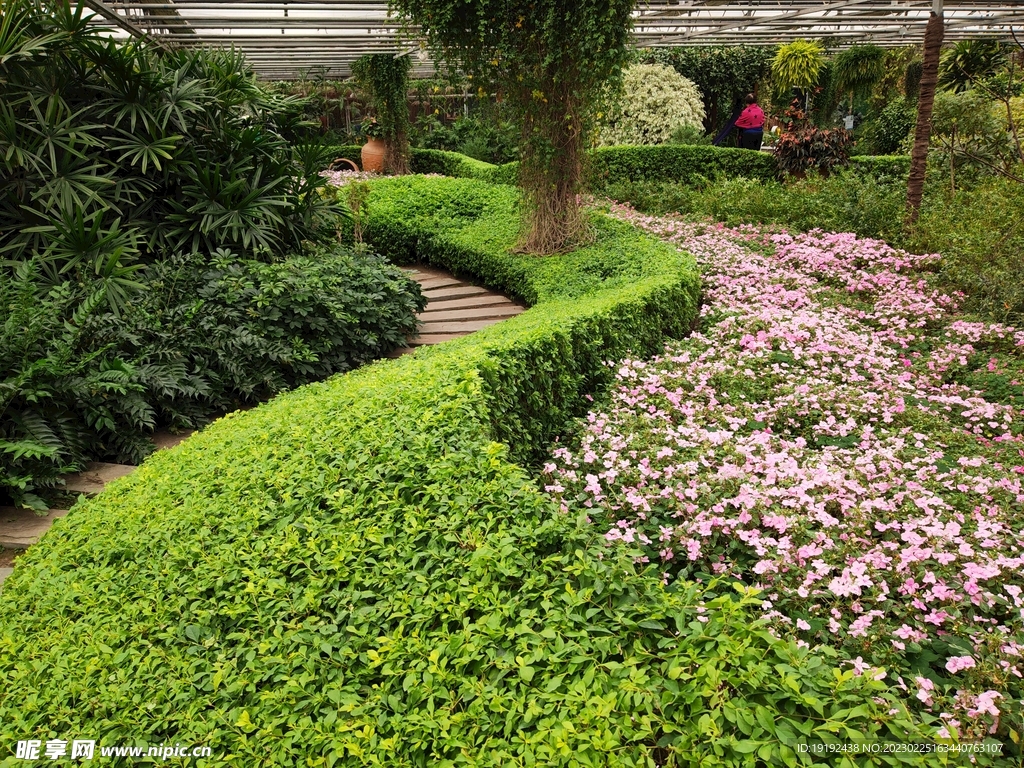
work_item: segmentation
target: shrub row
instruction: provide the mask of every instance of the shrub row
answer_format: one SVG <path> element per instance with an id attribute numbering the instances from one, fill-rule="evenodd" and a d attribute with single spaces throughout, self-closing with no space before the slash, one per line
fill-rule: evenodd
<path id="1" fill-rule="evenodd" d="M 597 148 L 590 152 L 589 184 L 600 190 L 608 185 L 626 182 L 672 181 L 687 184 L 701 183 L 714 178 L 745 178 L 765 182 L 775 180 L 778 175 L 778 160 L 771 154 L 734 148 L 705 145 L 656 145 L 652 146 L 610 147 Z M 410 166 L 414 173 L 437 174 L 461 178 L 470 178 L 501 184 L 515 184 L 518 172 L 518 162 L 495 165 L 474 159 L 455 152 L 413 148 Z M 849 158 L 849 168 L 884 182 L 904 180 L 909 172 L 909 156 L 895 155 L 891 156 L 855 156 Z M 350 159 L 360 164 L 361 147 L 356 144 L 331 147 L 334 157 Z"/>
<path id="2" fill-rule="evenodd" d="M 778 173 L 776 159 L 771 154 L 734 148 L 699 145 L 658 145 L 654 146 L 604 147 L 591 151 L 591 175 L 593 183 L 600 184 L 609 181 L 675 181 L 686 183 L 718 177 L 738 177 L 767 181 L 775 179 Z"/>
<path id="3" fill-rule="evenodd" d="M 227 417 L 77 507 L 21 559 L 0 597 L 0 733 L 6 741 L 82 736 L 112 743 L 185 743 L 211 746 L 214 755 L 196 765 L 578 766 L 739 765 L 797 760 L 792 746 L 798 740 L 922 740 L 883 683 L 833 669 L 816 654 L 775 639 L 750 619 L 747 601 L 706 590 L 665 587 L 657 572 L 639 571 L 632 552 L 604 548 L 585 522 L 564 517 L 508 455 L 530 456 L 584 406 L 583 391 L 606 375 L 604 361 L 629 349 L 645 355 L 668 333 L 681 333 L 697 313 L 697 277 L 692 259 L 613 222 L 596 223 L 598 242 L 584 253 L 538 260 L 508 255 L 517 215 L 513 190 L 460 179 L 401 178 L 374 183 L 370 231 L 378 244 L 480 276 L 536 303 L 528 312 L 477 334 L 290 392 L 252 411 Z M 809 756 L 804 764 L 832 764 Z"/>
<path id="4" fill-rule="evenodd" d="M 600 147 L 590 151 L 589 176 L 591 185 L 599 186 L 610 181 L 638 181 L 669 180 L 687 183 L 720 176 L 750 178 L 766 181 L 776 178 L 777 166 L 774 157 L 768 154 L 733 148 L 690 145 L 654 145 L 656 146 Z M 478 179 L 494 183 L 515 184 L 519 164 L 514 162 L 497 166 L 452 152 L 423 149 L 412 149 L 411 168 L 416 173 L 435 173 L 457 177 Z M 333 146 L 334 156 L 360 162 L 360 146 Z"/>
<path id="5" fill-rule="evenodd" d="M 0 492 L 16 504 L 46 509 L 40 490 L 58 485 L 61 473 L 81 468 L 88 459 L 137 463 L 153 448 L 149 436 L 156 426 L 195 427 L 213 415 L 270 397 L 280 391 L 357 367 L 404 345 L 406 334 L 416 331 L 415 314 L 424 304 L 418 285 L 380 257 L 336 246 L 270 263 L 222 255 L 209 262 L 200 254 L 165 257 L 135 275 L 140 287 L 119 314 L 106 309 L 100 287 L 67 282 L 49 289 L 38 278 L 39 266 L 34 260 L 0 276 L 0 455 Z"/>
<path id="6" fill-rule="evenodd" d="M 473 178 L 496 183 L 514 183 L 518 164 L 514 163 L 498 166 L 454 152 L 434 149 L 412 148 L 410 159 L 410 169 L 417 174 L 437 174 L 460 178 Z M 344 158 L 354 162 L 361 166 L 361 145 L 339 145 L 328 147 L 328 153 L 335 158 Z"/>
<path id="7" fill-rule="evenodd" d="M 869 175 L 880 181 L 905 182 L 910 170 L 910 157 L 905 155 L 890 155 L 868 156 L 863 155 L 849 157 L 849 168 L 864 174 Z"/>

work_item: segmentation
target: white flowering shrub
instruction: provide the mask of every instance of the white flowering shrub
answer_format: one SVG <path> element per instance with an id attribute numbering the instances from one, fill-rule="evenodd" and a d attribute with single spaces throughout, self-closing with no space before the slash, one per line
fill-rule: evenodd
<path id="1" fill-rule="evenodd" d="M 696 85 L 669 66 L 657 64 L 635 64 L 625 70 L 622 90 L 613 100 L 599 127 L 598 138 L 601 145 L 646 145 L 667 143 L 675 131 L 684 126 L 690 126 L 701 129 L 705 115 L 702 96 Z"/>

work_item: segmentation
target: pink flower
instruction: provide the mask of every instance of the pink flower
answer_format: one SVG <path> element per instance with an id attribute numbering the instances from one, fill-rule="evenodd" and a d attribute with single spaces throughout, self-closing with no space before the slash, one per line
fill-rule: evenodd
<path id="1" fill-rule="evenodd" d="M 945 667 L 949 672 L 954 674 L 962 670 L 974 668 L 976 664 L 975 660 L 970 656 L 959 656 L 957 657 L 950 657 L 946 662 Z"/>

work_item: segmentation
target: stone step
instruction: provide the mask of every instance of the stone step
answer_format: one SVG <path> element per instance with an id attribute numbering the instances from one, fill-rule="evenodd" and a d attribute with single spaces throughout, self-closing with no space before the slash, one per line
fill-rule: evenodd
<path id="1" fill-rule="evenodd" d="M 67 490 L 78 493 L 93 494 L 99 493 L 107 483 L 129 474 L 135 470 L 136 466 L 96 462 L 90 462 L 83 471 L 65 476 L 65 486 Z"/>
<path id="2" fill-rule="evenodd" d="M 9 567 L 2 567 L 0 570 L 0 590 L 2 590 L 3 583 L 9 575 L 13 572 L 13 568 Z"/>
<path id="3" fill-rule="evenodd" d="M 460 297 L 437 300 L 431 300 L 424 312 L 458 309 L 469 309 L 481 307 L 510 306 L 517 306 L 509 299 L 503 296 L 490 293 L 486 293 L 481 295 L 465 297 Z"/>
<path id="4" fill-rule="evenodd" d="M 54 521 L 68 514 L 68 510 L 48 510 L 45 515 L 28 509 L 9 507 L 0 507 L 0 546 L 9 549 L 24 549 L 37 542 L 42 535 L 52 526 Z"/>
<path id="5" fill-rule="evenodd" d="M 495 295 L 487 289 L 479 286 L 469 285 L 459 285 L 450 287 L 422 291 L 429 302 L 432 302 L 451 298 L 462 297 Z"/>
<path id="6" fill-rule="evenodd" d="M 435 310 L 430 308 L 416 317 L 425 323 L 430 323 L 442 321 L 454 321 L 508 318 L 520 314 L 525 310 L 509 302 L 507 305 L 448 310 L 442 309 Z"/>
<path id="7" fill-rule="evenodd" d="M 484 320 L 456 321 L 432 321 L 423 325 L 420 330 L 420 338 L 436 334 L 463 334 L 470 333 L 481 330 L 500 321 L 500 319 L 488 319 Z"/>
<path id="8" fill-rule="evenodd" d="M 461 281 L 454 277 L 430 277 L 419 281 L 422 290 L 450 287 L 464 285 Z"/>
<path id="9" fill-rule="evenodd" d="M 157 450 L 162 450 L 175 447 L 194 434 L 195 430 L 189 429 L 177 433 L 173 433 L 163 430 L 155 432 L 151 438 Z"/>
<path id="10" fill-rule="evenodd" d="M 448 333 L 450 334 L 437 333 L 423 334 L 409 342 L 414 347 L 433 345 L 460 338 L 469 334 L 467 333 Z"/>

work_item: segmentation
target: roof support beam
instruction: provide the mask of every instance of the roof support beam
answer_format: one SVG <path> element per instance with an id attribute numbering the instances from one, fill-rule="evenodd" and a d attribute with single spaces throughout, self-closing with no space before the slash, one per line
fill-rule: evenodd
<path id="1" fill-rule="evenodd" d="M 166 43 L 151 35 L 136 25 L 128 18 L 119 14 L 102 0 L 81 0 L 82 4 L 136 38 L 145 39 L 151 41 L 161 48 L 168 50 Z"/>

